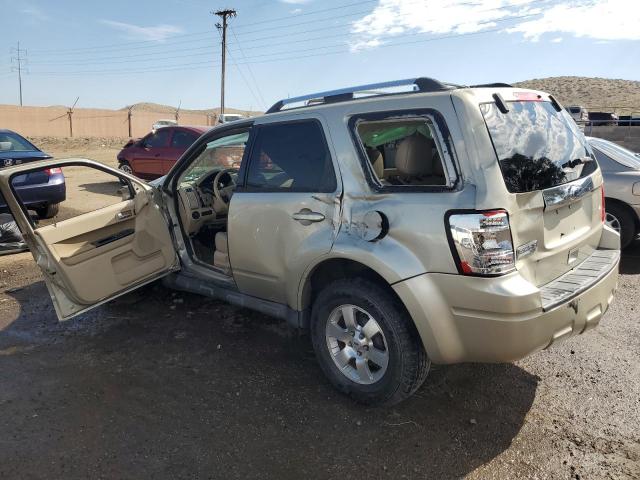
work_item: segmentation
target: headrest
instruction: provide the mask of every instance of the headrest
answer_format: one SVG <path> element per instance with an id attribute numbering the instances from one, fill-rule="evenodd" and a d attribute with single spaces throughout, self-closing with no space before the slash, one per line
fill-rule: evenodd
<path id="1" fill-rule="evenodd" d="M 410 176 L 431 175 L 432 171 L 433 150 L 435 145 L 433 139 L 429 138 L 417 133 L 415 133 L 401 141 L 397 149 L 395 160 L 396 167 L 401 175 Z"/>
<path id="2" fill-rule="evenodd" d="M 0 151 L 7 151 L 12 149 L 12 142 L 8 141 L 2 141 L 4 142 L 0 142 Z"/>
<path id="3" fill-rule="evenodd" d="M 384 161 L 383 157 L 381 153 L 378 149 L 366 146 L 366 152 L 375 174 L 377 175 L 379 179 L 382 179 L 384 175 Z"/>

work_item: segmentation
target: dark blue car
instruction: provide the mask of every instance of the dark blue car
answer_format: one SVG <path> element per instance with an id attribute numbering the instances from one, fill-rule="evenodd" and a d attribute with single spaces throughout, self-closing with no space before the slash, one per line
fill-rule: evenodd
<path id="1" fill-rule="evenodd" d="M 61 169 L 57 168 L 52 168 L 35 172 L 19 175 L 14 178 L 12 183 L 20 199 L 27 208 L 36 212 L 39 217 L 44 219 L 53 217 L 58 213 L 59 203 L 64 201 L 66 197 L 65 179 Z M 27 140 L 13 131 L 0 129 L 0 168 L 4 168 L 25 163 L 53 158 L 40 150 Z M 8 211 L 4 201 L 0 196 L 0 213 Z"/>

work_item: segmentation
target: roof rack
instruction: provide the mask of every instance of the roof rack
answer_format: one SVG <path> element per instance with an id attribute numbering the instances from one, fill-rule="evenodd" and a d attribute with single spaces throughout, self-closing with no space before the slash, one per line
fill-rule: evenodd
<path id="1" fill-rule="evenodd" d="M 434 92 L 450 90 L 461 86 L 441 82 L 432 78 L 422 77 L 417 78 L 406 79 L 363 85 L 328 91 L 290 98 L 280 100 L 267 110 L 267 114 L 281 111 L 284 106 L 295 103 L 312 101 L 313 105 L 335 103 L 352 100 L 355 98 L 355 94 L 358 93 L 371 96 L 376 95 L 385 95 L 386 93 L 375 91 L 381 89 L 413 85 L 413 92 Z M 404 93 L 412 93 L 410 92 L 401 92 Z"/>
<path id="2" fill-rule="evenodd" d="M 485 84 L 471 85 L 470 88 L 513 88 L 513 85 L 505 83 L 499 82 L 495 82 L 497 83 L 489 83 Z"/>

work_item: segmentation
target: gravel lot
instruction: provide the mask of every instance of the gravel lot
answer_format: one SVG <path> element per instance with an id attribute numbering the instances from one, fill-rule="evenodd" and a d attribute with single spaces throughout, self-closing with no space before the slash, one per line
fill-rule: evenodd
<path id="1" fill-rule="evenodd" d="M 325 380 L 314 359 L 308 338 L 265 316 L 192 295 L 172 292 L 159 285 L 148 286 L 68 322 L 58 324 L 42 278 L 29 253 L 0 257 L 0 479 L 27 478 L 323 478 L 362 475 L 369 478 L 590 478 L 640 479 L 640 305 L 640 242 L 624 254 L 617 298 L 597 329 L 514 364 L 434 367 L 424 387 L 403 404 L 389 409 L 362 408 L 336 393 Z"/>

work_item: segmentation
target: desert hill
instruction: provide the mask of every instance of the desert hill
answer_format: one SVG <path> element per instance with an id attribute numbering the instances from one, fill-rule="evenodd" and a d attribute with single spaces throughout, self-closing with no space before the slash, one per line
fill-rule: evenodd
<path id="1" fill-rule="evenodd" d="M 172 106 L 159 104 L 148 102 L 141 102 L 132 105 L 134 111 L 140 111 L 161 113 L 174 114 L 176 110 L 177 106 Z M 217 114 L 220 110 L 219 108 L 203 109 L 187 109 L 181 108 L 180 111 L 186 113 L 213 114 Z M 236 113 L 254 116 L 263 113 L 256 111 L 241 110 L 233 108 L 225 107 L 225 113 Z M 128 106 L 119 110 L 126 110 L 130 107 Z"/>
<path id="2" fill-rule="evenodd" d="M 619 114 L 640 113 L 640 81 L 616 79 L 581 77 L 561 76 L 529 80 L 512 83 L 516 86 L 544 91 L 553 94 L 564 105 L 581 105 L 590 110 L 605 111 L 612 111 Z"/>

